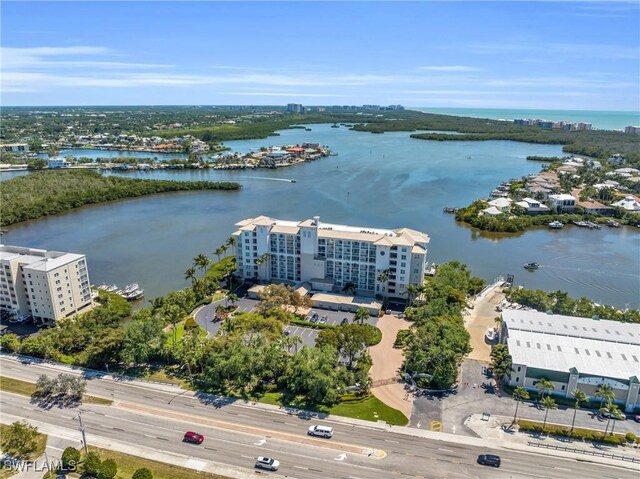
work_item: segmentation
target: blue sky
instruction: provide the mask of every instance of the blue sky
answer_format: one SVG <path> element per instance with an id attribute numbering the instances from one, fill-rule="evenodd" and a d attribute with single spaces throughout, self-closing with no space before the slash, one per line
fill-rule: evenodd
<path id="1" fill-rule="evenodd" d="M 408 106 L 626 110 L 640 110 L 640 4 L 636 2 L 278 2 L 1 2 L 2 105 L 251 104 L 282 104 L 293 102 L 310 105 L 399 103 Z"/>

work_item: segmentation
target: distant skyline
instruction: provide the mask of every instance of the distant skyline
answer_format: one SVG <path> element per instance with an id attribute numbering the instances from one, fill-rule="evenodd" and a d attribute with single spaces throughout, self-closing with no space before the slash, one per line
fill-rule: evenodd
<path id="1" fill-rule="evenodd" d="M 293 103 L 312 105 L 372 104 L 435 107 L 640 111 L 640 3 L 634 2 L 143 2 L 1 2 L 1 105 L 119 105 L 240 104 L 271 105 Z"/>

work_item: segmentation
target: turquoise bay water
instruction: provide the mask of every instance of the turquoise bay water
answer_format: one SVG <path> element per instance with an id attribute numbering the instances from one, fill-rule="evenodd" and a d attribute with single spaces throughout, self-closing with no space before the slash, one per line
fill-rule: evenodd
<path id="1" fill-rule="evenodd" d="M 66 214 L 14 226 L 2 237 L 3 243 L 87 253 L 92 283 L 142 284 L 148 300 L 185 285 L 184 273 L 196 255 L 203 252 L 214 258 L 213 251 L 235 230 L 235 223 L 250 216 L 264 215 L 293 220 L 319 215 L 326 222 L 386 228 L 407 227 L 424 231 L 431 237 L 427 260 L 438 263 L 458 258 L 469 265 L 474 274 L 490 280 L 501 274 L 514 273 L 516 284 L 549 290 L 564 290 L 575 296 L 586 296 L 603 303 L 640 308 L 640 230 L 635 228 L 607 229 L 596 231 L 567 227 L 557 232 L 542 228 L 516 235 L 487 234 L 456 223 L 453 217 L 442 212 L 444 206 L 463 206 L 487 194 L 503 180 L 539 171 L 540 163 L 526 161 L 526 155 L 556 156 L 562 152 L 558 145 L 535 145 L 505 141 L 471 142 L 438 142 L 410 139 L 408 132 L 373 134 L 314 124 L 310 132 L 298 129 L 280 131 L 281 135 L 267 139 L 227 142 L 233 151 L 246 152 L 265 146 L 318 141 L 340 154 L 290 168 L 249 170 L 164 170 L 145 172 L 116 173 L 126 177 L 182 180 L 232 180 L 244 185 L 240 192 L 186 192 L 145 197 L 82 208 Z M 529 273 L 521 266 L 531 260 L 542 264 L 538 271 Z"/>
<path id="2" fill-rule="evenodd" d="M 636 126 L 640 125 L 640 111 L 600 111 L 578 110 L 548 110 L 526 109 L 500 109 L 466 108 L 411 107 L 409 109 L 430 113 L 480 118 L 512 120 L 516 118 L 522 118 L 545 119 L 557 121 L 567 121 L 592 123 L 594 129 L 621 130 L 630 125 Z"/>

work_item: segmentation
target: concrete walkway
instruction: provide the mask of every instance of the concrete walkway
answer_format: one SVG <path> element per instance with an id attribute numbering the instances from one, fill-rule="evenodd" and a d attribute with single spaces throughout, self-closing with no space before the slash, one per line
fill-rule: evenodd
<path id="1" fill-rule="evenodd" d="M 398 331 L 410 327 L 412 323 L 394 315 L 384 315 L 379 321 L 377 326 L 382 332 L 382 339 L 380 343 L 368 349 L 372 359 L 372 365 L 370 373 L 373 382 L 391 380 L 398 377 L 403 361 L 403 351 L 393 347 Z M 372 393 L 385 404 L 401 411 L 407 418 L 411 417 L 413 395 L 407 395 L 403 385 L 395 382 L 372 388 Z"/>
<path id="2" fill-rule="evenodd" d="M 470 311 L 470 315 L 463 317 L 465 326 L 469 333 L 472 351 L 466 358 L 486 362 L 490 362 L 491 345 L 485 338 L 486 330 L 496 326 L 494 318 L 500 314 L 495 310 L 496 305 L 505 297 L 501 287 L 495 286 L 473 302 L 474 308 Z"/>

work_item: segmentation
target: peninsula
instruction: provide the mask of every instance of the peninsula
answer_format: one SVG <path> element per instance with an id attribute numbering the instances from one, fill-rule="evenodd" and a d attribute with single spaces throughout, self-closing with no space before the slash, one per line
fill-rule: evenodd
<path id="1" fill-rule="evenodd" d="M 1 225 L 6 226 L 23 221 L 36 219 L 45 216 L 59 214 L 82 206 L 116 200 L 169 192 L 213 190 L 236 191 L 242 188 L 240 184 L 233 182 L 220 182 L 198 181 L 189 182 L 162 180 L 131 179 L 112 176 L 103 176 L 97 172 L 89 170 L 58 170 L 56 171 L 40 171 L 3 181 L 0 196 Z"/>

